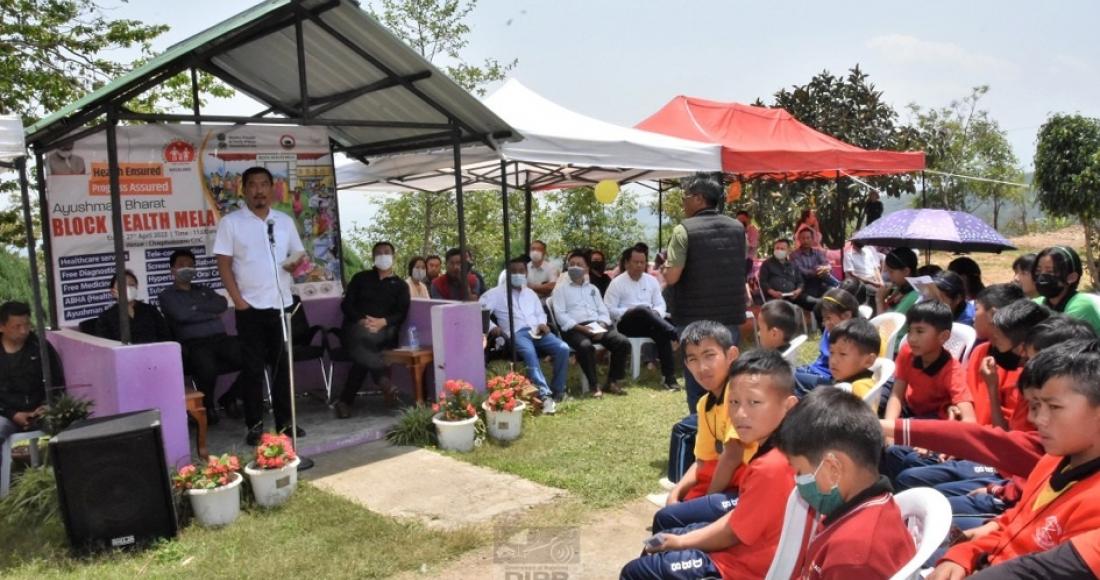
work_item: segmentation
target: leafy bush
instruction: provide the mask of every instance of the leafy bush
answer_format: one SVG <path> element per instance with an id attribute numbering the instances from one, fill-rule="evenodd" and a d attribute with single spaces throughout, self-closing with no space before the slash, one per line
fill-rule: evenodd
<path id="1" fill-rule="evenodd" d="M 435 428 L 432 419 L 435 413 L 431 408 L 423 405 L 416 405 L 404 409 L 398 421 L 386 434 L 386 440 L 395 445 L 426 446 L 436 444 Z"/>
<path id="2" fill-rule="evenodd" d="M 94 402 L 73 397 L 67 393 L 62 395 L 52 403 L 48 405 L 41 418 L 41 429 L 51 435 L 56 435 L 78 420 L 86 419 L 90 414 Z"/>
<path id="3" fill-rule="evenodd" d="M 52 468 L 48 466 L 27 468 L 14 482 L 9 495 L 0 501 L 0 518 L 10 525 L 32 524 L 36 525 L 55 524 L 61 520 L 56 482 Z"/>

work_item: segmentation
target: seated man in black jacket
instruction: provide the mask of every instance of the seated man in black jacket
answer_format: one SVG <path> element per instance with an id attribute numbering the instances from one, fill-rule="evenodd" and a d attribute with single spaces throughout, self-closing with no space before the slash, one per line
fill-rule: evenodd
<path id="1" fill-rule="evenodd" d="M 391 243 L 384 241 L 375 244 L 372 249 L 374 268 L 357 273 L 348 284 L 341 305 L 344 316 L 343 343 L 354 363 L 351 369 L 339 401 L 335 405 L 336 416 L 341 419 L 350 417 L 355 397 L 368 372 L 377 386 L 386 392 L 393 389 L 386 376 L 382 351 L 397 345 L 398 332 L 407 315 L 410 303 L 409 286 L 399 277 L 394 275 L 394 248 Z"/>
<path id="2" fill-rule="evenodd" d="M 812 310 L 816 304 L 816 300 L 807 296 L 804 292 L 805 288 L 802 274 L 789 259 L 790 242 L 786 239 L 778 239 L 773 244 L 773 255 L 764 261 L 761 265 L 758 277 L 761 289 L 765 295 L 765 300 L 782 299 L 808 310 Z"/>
<path id="3" fill-rule="evenodd" d="M 15 433 L 33 429 L 44 408 L 46 393 L 40 355 L 39 339 L 30 329 L 30 308 L 25 302 L 9 301 L 0 306 L 0 344 L 4 345 L 0 353 L 0 444 Z M 59 358 L 51 345 L 47 343 L 52 386 L 65 385 Z"/>
<path id="4" fill-rule="evenodd" d="M 164 289 L 159 296 L 159 304 L 175 340 L 180 342 L 186 371 L 193 376 L 196 386 L 203 394 L 208 420 L 212 425 L 218 422 L 214 399 L 217 375 L 242 370 L 241 350 L 237 337 L 227 335 L 222 317 L 228 306 L 226 298 L 206 285 L 193 282 L 197 275 L 195 255 L 188 249 L 180 249 L 173 252 L 169 262 L 175 284 Z M 218 401 L 229 416 L 236 418 L 240 416 L 238 383 L 243 375 L 239 375 L 231 388 Z"/>
<path id="5" fill-rule="evenodd" d="M 128 309 L 130 320 L 131 344 L 139 344 L 168 341 L 172 340 L 167 324 L 157 308 L 142 301 L 136 300 L 138 292 L 138 280 L 132 272 L 127 269 L 126 274 Z M 116 303 L 102 313 L 96 320 L 95 335 L 114 340 L 121 340 L 120 335 L 118 304 Z M 118 291 L 116 287 L 117 275 L 111 277 L 110 283 L 112 295 L 117 299 Z"/>

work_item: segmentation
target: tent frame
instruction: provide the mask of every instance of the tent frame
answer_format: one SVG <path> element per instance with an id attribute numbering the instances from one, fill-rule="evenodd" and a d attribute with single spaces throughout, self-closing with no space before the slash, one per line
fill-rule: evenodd
<path id="1" fill-rule="evenodd" d="M 365 161 L 366 156 L 444 146 L 453 147 L 456 165 L 461 163 L 461 145 L 481 142 L 495 150 L 499 141 L 519 137 L 513 130 L 477 131 L 459 112 L 446 108 L 415 85 L 438 74 L 434 67 L 401 76 L 383 61 L 321 19 L 320 15 L 343 4 L 354 5 L 348 0 L 330 0 L 307 9 L 301 0 L 292 0 L 233 29 L 229 39 L 222 37 L 193 48 L 123 84 L 118 90 L 99 95 L 68 115 L 56 114 L 33 127 L 25 142 L 33 149 L 37 166 L 38 190 L 42 224 L 48 221 L 43 161 L 45 152 L 101 132 L 106 133 L 116 275 L 120 280 L 125 272 L 125 245 L 118 174 L 117 127 L 122 122 L 169 123 L 211 123 L 299 125 L 304 126 L 421 129 L 433 132 L 366 144 L 343 144 L 330 137 L 331 150 Z M 299 101 L 290 107 L 252 83 L 247 83 L 216 64 L 214 58 L 290 26 L 294 26 Z M 387 78 L 334 94 L 311 98 L 308 86 L 307 62 L 303 26 L 306 21 L 385 74 Z M 446 118 L 446 123 L 323 118 L 319 116 L 366 94 L 398 87 L 403 88 Z M 200 108 L 198 74 L 201 69 L 268 106 L 253 116 L 203 115 Z M 189 69 L 191 78 L 192 114 L 152 114 L 130 111 L 123 104 Z M 58 329 L 58 307 L 51 264 L 52 244 L 49 228 L 43 225 L 43 239 L 51 329 Z M 24 219 L 27 228 L 33 283 L 37 295 L 39 280 L 31 233 L 29 194 L 27 190 L 24 157 L 22 174 Z M 465 259 L 466 242 L 463 203 L 463 180 L 456 174 L 455 183 L 459 228 L 459 246 L 463 253 L 463 274 L 471 267 Z M 125 309 L 119 309 L 120 338 L 123 345 L 131 342 L 130 321 Z M 128 302 L 125 284 L 118 286 L 119 303 Z M 36 294 L 36 318 L 43 329 L 40 303 Z M 463 298 L 469 298 L 468 290 L 463 284 Z M 342 258 L 342 248 L 338 243 L 337 256 Z"/>

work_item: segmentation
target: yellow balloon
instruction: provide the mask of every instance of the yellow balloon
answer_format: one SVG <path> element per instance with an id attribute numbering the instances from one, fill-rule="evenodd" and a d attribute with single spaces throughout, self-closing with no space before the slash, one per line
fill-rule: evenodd
<path id="1" fill-rule="evenodd" d="M 594 193 L 598 202 L 605 204 L 610 204 L 614 202 L 619 192 L 619 184 L 613 180 L 601 180 L 595 187 Z"/>

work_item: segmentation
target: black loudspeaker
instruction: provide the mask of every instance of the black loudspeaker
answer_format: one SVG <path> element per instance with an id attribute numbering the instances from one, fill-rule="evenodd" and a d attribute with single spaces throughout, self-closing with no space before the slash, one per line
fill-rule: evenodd
<path id="1" fill-rule="evenodd" d="M 71 547 L 78 553 L 145 545 L 156 539 L 174 537 L 177 532 L 177 520 L 163 444 L 159 410 L 148 410 L 87 420 L 76 423 L 50 440 L 50 454 L 55 473 L 62 515 Z"/>

